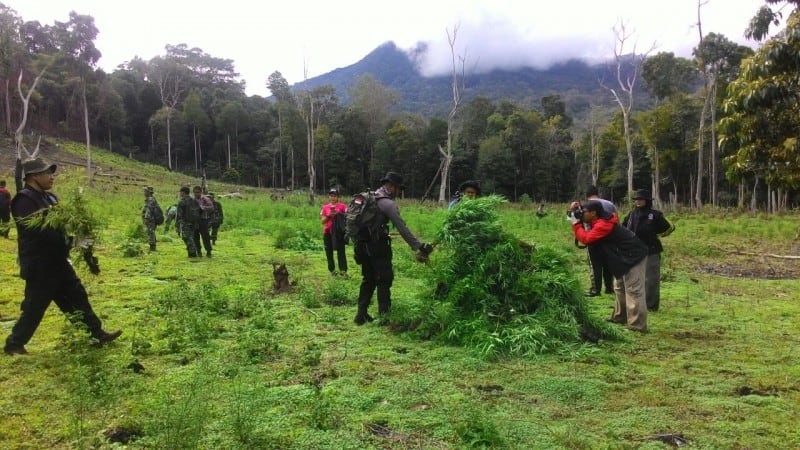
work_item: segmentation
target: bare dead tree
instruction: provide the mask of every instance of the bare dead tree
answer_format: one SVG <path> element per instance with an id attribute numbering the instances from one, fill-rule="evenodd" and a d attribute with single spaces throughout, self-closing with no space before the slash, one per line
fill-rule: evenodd
<path id="1" fill-rule="evenodd" d="M 306 85 L 306 97 L 307 105 L 301 105 L 300 110 L 303 117 L 307 135 L 307 174 L 309 178 L 309 187 L 308 198 L 309 204 L 313 204 L 315 187 L 316 171 L 314 163 L 315 159 L 315 124 L 314 120 L 315 110 L 315 100 L 310 89 Z M 303 73 L 304 75 L 304 84 L 307 84 L 308 76 L 308 64 L 304 61 Z"/>
<path id="2" fill-rule="evenodd" d="M 166 114 L 167 159 L 169 170 L 173 169 L 171 150 L 171 115 L 179 102 L 184 88 L 181 83 L 181 78 L 177 71 L 170 68 L 166 68 L 159 72 L 157 76 L 160 96 L 163 104 L 167 109 Z"/>
<path id="3" fill-rule="evenodd" d="M 453 28 L 452 33 L 448 30 L 446 30 L 449 46 L 451 51 L 452 73 L 452 80 L 451 85 L 453 101 L 451 110 L 448 114 L 447 125 L 447 135 L 446 150 L 439 144 L 439 150 L 443 160 L 441 167 L 441 181 L 439 195 L 439 204 L 444 205 L 446 201 L 446 194 L 449 183 L 449 170 L 453 157 L 453 137 L 455 117 L 462 100 L 462 95 L 464 90 L 465 76 L 465 63 L 466 57 L 462 55 L 456 55 L 455 46 L 457 38 L 457 33 L 461 24 L 456 24 Z"/>
<path id="4" fill-rule="evenodd" d="M 710 93 L 711 83 L 707 67 L 702 58 L 702 56 L 698 56 L 701 69 L 702 70 L 705 84 L 705 95 L 701 112 L 698 133 L 698 154 L 697 175 L 695 193 L 695 207 L 700 208 L 702 205 L 702 185 L 704 169 L 703 163 L 704 155 L 704 134 L 706 121 L 706 117 L 710 108 L 711 97 Z M 708 0 L 698 0 L 697 13 L 697 27 L 699 35 L 699 43 L 698 47 L 702 49 L 703 39 L 702 25 L 700 12 L 702 6 L 706 4 Z"/>
<path id="5" fill-rule="evenodd" d="M 644 58 L 655 48 L 655 44 L 646 52 L 640 55 L 636 54 L 636 43 L 633 44 L 630 54 L 626 54 L 628 44 L 633 35 L 621 18 L 613 28 L 615 39 L 614 54 L 616 66 L 615 76 L 619 92 L 616 88 L 605 85 L 601 80 L 601 86 L 609 90 L 613 96 L 623 116 L 623 129 L 628 162 L 627 177 L 627 187 L 629 196 L 633 191 L 633 172 L 634 168 L 633 149 L 633 136 L 630 124 L 631 114 L 634 103 L 634 91 Z"/>
<path id="6" fill-rule="evenodd" d="M 41 139 L 40 137 L 33 152 L 29 152 L 25 146 L 23 140 L 23 131 L 26 126 L 27 122 L 30 100 L 31 96 L 35 90 L 38 83 L 45 73 L 49 65 L 46 65 L 35 78 L 33 82 L 25 94 L 23 94 L 22 85 L 23 73 L 22 69 L 18 78 L 18 90 L 23 106 L 23 114 L 22 119 L 14 134 L 14 138 L 16 150 L 15 185 L 17 191 L 22 190 L 23 186 L 21 165 L 24 153 L 26 159 L 32 157 L 36 157 L 39 151 Z"/>
<path id="7" fill-rule="evenodd" d="M 598 125 L 596 121 L 596 108 L 591 105 L 589 116 L 590 122 L 589 126 L 590 148 L 590 171 L 593 185 L 596 185 L 599 178 L 600 165 L 599 144 L 599 137 L 597 134 Z"/>

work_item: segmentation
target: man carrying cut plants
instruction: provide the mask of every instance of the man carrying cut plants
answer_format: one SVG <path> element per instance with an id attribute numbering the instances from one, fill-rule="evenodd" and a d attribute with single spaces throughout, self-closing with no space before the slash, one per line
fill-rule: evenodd
<path id="1" fill-rule="evenodd" d="M 609 321 L 622 324 L 627 323 L 628 328 L 634 331 L 647 332 L 647 308 L 645 300 L 645 270 L 648 251 L 647 246 L 630 231 L 619 224 L 616 214 L 610 214 L 599 200 L 590 200 L 582 205 L 583 211 L 582 215 L 575 214 L 580 203 L 573 201 L 568 216 L 577 240 L 586 245 L 594 245 L 614 276 L 614 288 L 616 300 L 613 313 Z M 584 223 L 590 224 L 590 230 L 584 229 Z"/>
<path id="2" fill-rule="evenodd" d="M 354 321 L 359 326 L 374 319 L 367 312 L 373 294 L 377 288 L 378 312 L 381 316 L 387 315 L 391 307 L 391 288 L 393 280 L 392 253 L 390 236 L 388 230 L 388 222 L 392 223 L 409 246 L 424 257 L 431 253 L 433 247 L 429 244 L 423 244 L 414 236 L 400 216 L 398 207 L 393 199 L 404 189 L 402 176 L 394 172 L 388 172 L 381 180 L 382 186 L 375 192 L 377 213 L 372 223 L 368 226 L 369 230 L 360 231 L 355 244 L 355 262 L 361 265 L 362 278 L 358 301 L 358 309 Z"/>
<path id="3" fill-rule="evenodd" d="M 111 332 L 103 330 L 101 321 L 94 312 L 89 302 L 87 293 L 68 258 L 75 237 L 68 236 L 62 227 L 56 228 L 44 222 L 35 225 L 29 222 L 36 216 L 44 217 L 59 204 L 57 197 L 49 191 L 54 182 L 56 165 L 47 163 L 40 157 L 22 163 L 25 186 L 13 199 L 11 209 L 18 230 L 18 256 L 21 278 L 25 280 L 25 297 L 21 305 L 21 313 L 5 343 L 4 352 L 9 355 L 27 354 L 26 345 L 38 327 L 50 302 L 54 301 L 62 312 L 79 317 L 99 346 L 121 336 L 122 330 Z M 78 237 L 78 246 L 90 248 L 91 244 L 87 239 Z"/>

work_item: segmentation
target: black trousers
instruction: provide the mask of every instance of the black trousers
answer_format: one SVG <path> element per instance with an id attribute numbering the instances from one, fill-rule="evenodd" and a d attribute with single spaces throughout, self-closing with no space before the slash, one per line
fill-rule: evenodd
<path id="1" fill-rule="evenodd" d="M 591 283 L 591 289 L 598 293 L 602 292 L 603 283 L 607 292 L 614 291 L 613 276 L 604 259 L 600 248 L 594 245 L 589 245 L 587 248 L 592 272 Z"/>
<path id="2" fill-rule="evenodd" d="M 21 305 L 21 314 L 6 341 L 6 346 L 23 346 L 28 343 L 39 325 L 50 303 L 54 301 L 61 311 L 70 315 L 79 313 L 81 322 L 85 324 L 92 337 L 99 337 L 102 333 L 101 321 L 94 312 L 89 302 L 87 292 L 70 264 L 66 260 L 56 267 L 49 267 L 45 270 L 34 270 L 28 276 L 25 287 L 25 298 Z"/>
<path id="3" fill-rule="evenodd" d="M 377 290 L 379 314 L 387 314 L 391 307 L 391 288 L 393 281 L 392 252 L 390 240 L 383 239 L 377 242 L 364 243 L 360 242 L 356 245 L 355 252 L 356 262 L 361 265 L 362 281 L 360 287 L 358 303 L 359 312 L 365 312 L 371 302 L 372 294 Z"/>
<path id="4" fill-rule="evenodd" d="M 194 234 L 194 241 L 197 248 L 198 254 L 200 251 L 200 243 L 202 239 L 202 244 L 207 254 L 211 254 L 210 253 L 212 249 L 211 238 L 209 232 L 209 219 L 200 219 L 199 226 L 196 230 Z"/>
<path id="5" fill-rule="evenodd" d="M 334 246 L 333 238 L 332 234 L 324 233 L 323 238 L 324 248 L 329 272 L 333 273 L 335 270 L 334 249 L 336 253 L 339 269 L 340 272 L 347 272 L 348 268 L 346 253 L 344 244 L 337 242 L 338 246 Z"/>
<path id="6" fill-rule="evenodd" d="M 0 207 L 0 235 L 5 236 L 3 237 L 8 237 L 10 229 L 10 209 L 6 207 Z"/>

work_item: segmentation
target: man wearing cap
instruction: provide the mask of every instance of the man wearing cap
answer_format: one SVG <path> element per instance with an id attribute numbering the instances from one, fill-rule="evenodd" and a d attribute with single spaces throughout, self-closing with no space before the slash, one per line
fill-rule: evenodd
<path id="1" fill-rule="evenodd" d="M 182 186 L 180 189 L 180 199 L 177 206 L 176 225 L 183 240 L 186 246 L 188 257 L 193 258 L 200 256 L 198 244 L 195 240 L 195 236 L 199 228 L 200 216 L 200 207 L 197 201 L 192 197 L 188 186 Z"/>
<path id="2" fill-rule="evenodd" d="M 414 236 L 400 216 L 398 207 L 394 199 L 404 189 L 402 176 L 394 172 L 388 172 L 381 180 L 382 185 L 375 193 L 377 208 L 376 222 L 372 228 L 379 231 L 373 236 L 360 235 L 355 244 L 355 254 L 356 262 L 361 265 L 362 277 L 358 301 L 358 310 L 354 320 L 356 324 L 361 325 L 374 319 L 367 312 L 373 294 L 377 288 L 378 310 L 379 315 L 384 316 L 391 310 L 391 286 L 393 281 L 392 252 L 388 228 L 388 223 L 391 222 L 409 246 L 420 254 L 424 259 L 433 249 L 430 244 L 423 244 Z"/>
<path id="3" fill-rule="evenodd" d="M 211 201 L 214 208 L 209 217 L 209 232 L 212 246 L 216 244 L 218 231 L 224 220 L 223 208 L 220 202 L 217 201 L 213 192 L 209 192 L 208 197 Z"/>
<path id="4" fill-rule="evenodd" d="M 660 270 L 661 254 L 663 247 L 659 237 L 666 237 L 674 231 L 674 225 L 667 221 L 662 212 L 652 208 L 652 198 L 649 191 L 642 189 L 638 189 L 633 196 L 635 207 L 623 220 L 623 225 L 628 229 L 634 232 L 637 237 L 647 245 L 648 251 L 645 280 L 646 302 L 648 311 L 658 311 L 660 304 Z"/>
<path id="5" fill-rule="evenodd" d="M 587 252 L 589 257 L 591 273 L 590 282 L 591 286 L 586 296 L 590 297 L 599 296 L 603 285 L 605 285 L 605 294 L 613 293 L 613 276 L 606 262 L 601 253 L 593 245 L 587 245 Z M 602 204 L 605 214 L 618 216 L 618 212 L 616 207 L 612 202 L 600 197 L 598 188 L 594 184 L 587 187 L 585 194 L 587 200 L 594 200 L 598 201 Z M 584 227 L 588 230 L 591 225 L 584 222 Z"/>
<path id="6" fill-rule="evenodd" d="M 76 316 L 85 324 L 89 332 L 99 345 L 112 341 L 121 335 L 122 331 L 107 332 L 103 330 L 101 321 L 94 312 L 89 302 L 87 293 L 68 259 L 71 239 L 62 230 L 46 227 L 28 227 L 25 219 L 35 214 L 47 214 L 48 210 L 58 204 L 58 198 L 49 191 L 54 181 L 56 165 L 47 163 L 41 157 L 22 162 L 25 186 L 12 200 L 11 211 L 16 223 L 18 235 L 18 257 L 21 278 L 25 280 L 25 297 L 21 305 L 21 313 L 5 343 L 4 352 L 9 355 L 27 354 L 26 345 L 38 327 L 51 301 L 55 301 L 60 310 L 71 317 Z"/>
<path id="7" fill-rule="evenodd" d="M 154 196 L 154 190 L 151 186 L 144 187 L 144 193 L 145 199 L 141 214 L 142 220 L 147 233 L 150 248 L 149 249 L 151 252 L 156 250 L 156 235 L 155 230 L 157 226 L 155 222 L 156 209 L 158 208 L 158 204 Z"/>
<path id="8" fill-rule="evenodd" d="M 452 208 L 462 200 L 462 198 L 472 199 L 477 198 L 480 194 L 480 183 L 476 180 L 466 180 L 460 184 L 451 201 L 448 206 L 448 209 Z"/>
<path id="9" fill-rule="evenodd" d="M 339 201 L 339 191 L 335 188 L 331 188 L 328 193 L 328 203 L 324 204 L 321 210 L 320 215 L 323 226 L 323 239 L 324 249 L 327 261 L 327 266 L 331 275 L 336 275 L 336 267 L 334 259 L 334 250 L 336 252 L 340 275 L 346 276 L 348 268 L 345 247 L 345 241 L 344 237 L 334 226 L 337 220 L 344 220 L 347 210 L 347 206 L 343 203 Z"/>
<path id="10" fill-rule="evenodd" d="M 601 253 L 614 277 L 615 304 L 613 314 L 608 320 L 615 323 L 626 324 L 632 331 L 647 332 L 647 309 L 645 301 L 645 268 L 647 256 L 647 246 L 630 231 L 620 225 L 616 214 L 610 214 L 599 200 L 591 200 L 582 205 L 583 211 L 581 218 L 576 218 L 574 214 L 568 214 L 576 239 L 583 244 L 592 245 Z M 570 208 L 571 213 L 577 208 L 579 202 L 573 202 Z M 588 230 L 582 224 L 587 222 L 590 226 Z"/>

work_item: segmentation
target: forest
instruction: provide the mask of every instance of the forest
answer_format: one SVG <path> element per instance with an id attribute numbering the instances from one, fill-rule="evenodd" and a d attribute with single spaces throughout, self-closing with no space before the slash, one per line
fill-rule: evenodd
<path id="1" fill-rule="evenodd" d="M 17 157 L 22 160 L 36 148 L 40 138 L 74 140 L 190 175 L 249 185 L 293 190 L 306 188 L 311 196 L 333 185 L 349 193 L 373 186 L 387 169 L 402 173 L 406 179 L 405 197 L 444 201 L 464 179 L 480 179 L 484 191 L 500 194 L 512 201 L 561 202 L 580 196 L 587 184 L 599 185 L 605 197 L 622 202 L 634 188 L 650 189 L 659 203 L 697 207 L 707 205 L 779 211 L 797 206 L 800 162 L 796 136 L 798 99 L 796 62 L 800 56 L 800 29 L 794 0 L 790 13 L 772 8 L 778 1 L 768 0 L 748 27 L 747 36 L 762 42 L 757 52 L 713 32 L 701 37 L 690 60 L 668 52 L 638 53 L 630 34 L 621 26 L 615 28 L 615 59 L 608 64 L 615 76 L 596 81 L 605 98 L 589 98 L 577 108 L 568 86 L 540 97 L 537 102 L 492 97 L 480 92 L 453 99 L 451 115 L 428 117 L 419 112 L 400 110 L 402 91 L 382 84 L 372 73 L 361 73 L 344 95 L 331 84 L 290 83 L 276 70 L 264 81 L 272 97 L 248 96 L 232 60 L 213 56 L 184 44 L 166 45 L 164 54 L 147 61 L 135 57 L 109 74 L 96 66 L 102 52 L 93 44 L 99 32 L 92 16 L 71 12 L 66 21 L 48 25 L 24 18 L 0 2 L 0 128 L 15 139 Z M 454 68 L 452 84 L 463 89 L 467 86 Z M 784 29 L 768 34 L 778 24 Z"/>

